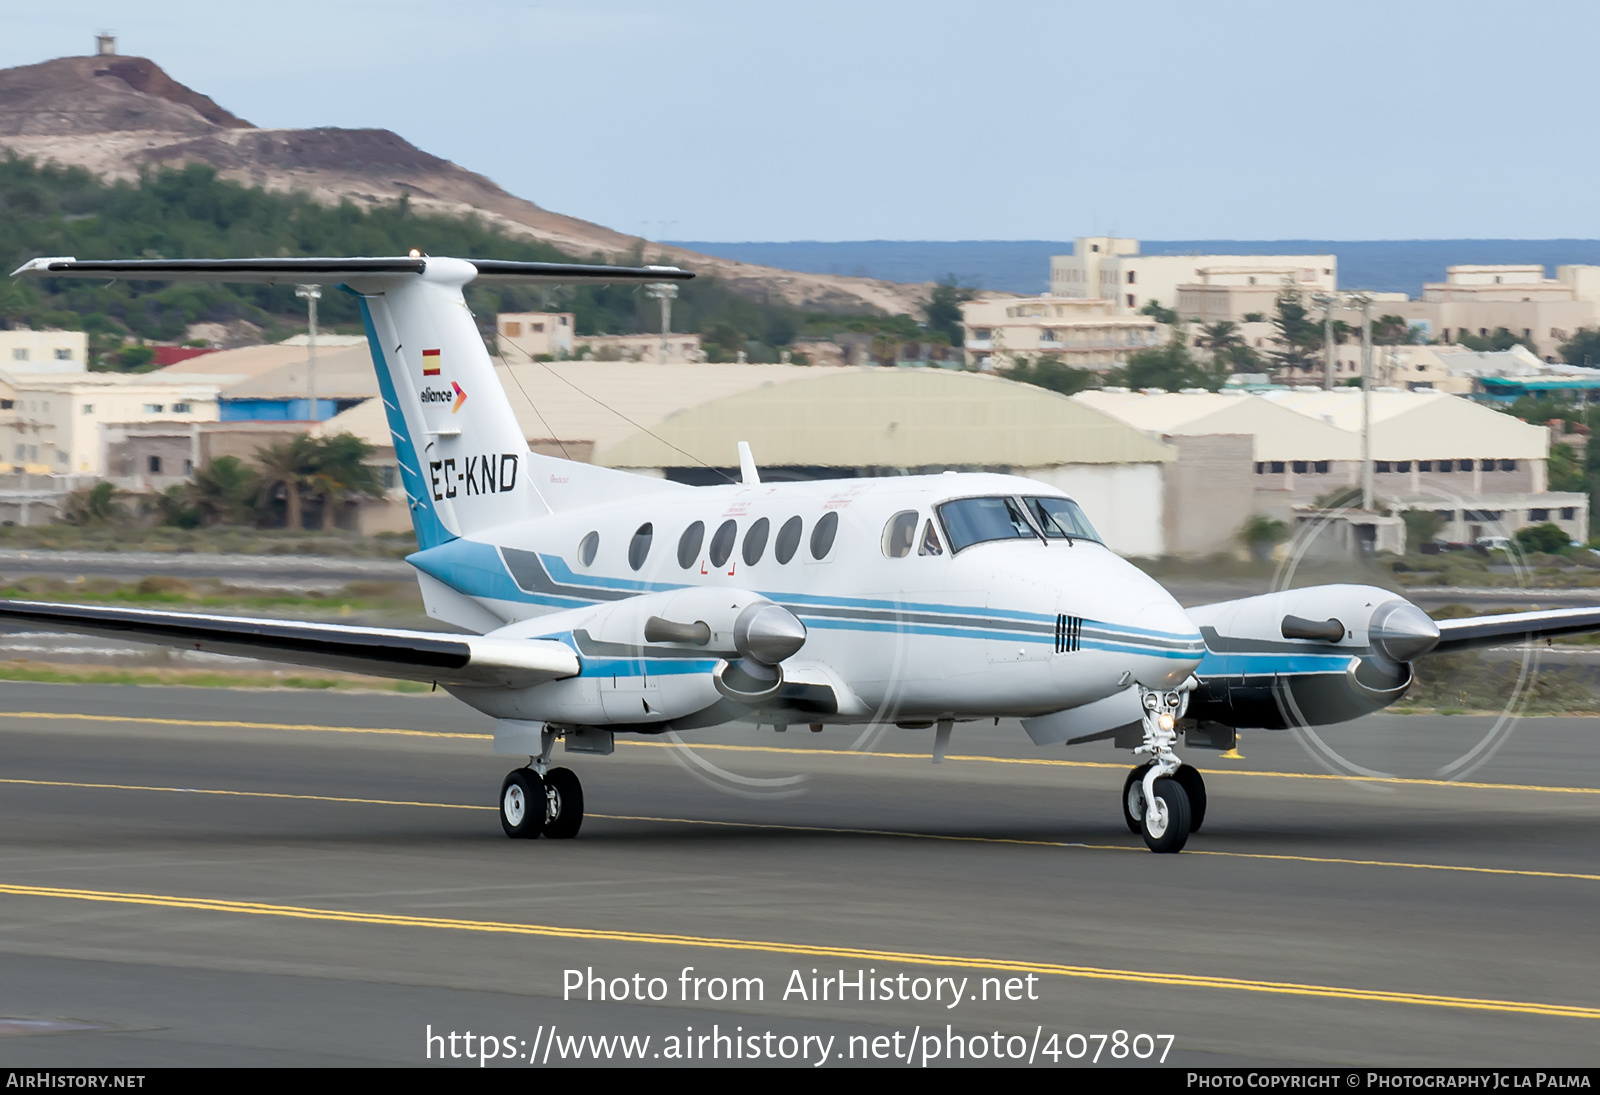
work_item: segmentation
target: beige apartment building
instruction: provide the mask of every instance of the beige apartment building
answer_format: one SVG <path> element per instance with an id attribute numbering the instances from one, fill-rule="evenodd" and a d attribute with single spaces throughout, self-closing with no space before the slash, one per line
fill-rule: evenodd
<path id="1" fill-rule="evenodd" d="M 13 376 L 0 397 L 0 465 L 31 474 L 107 474 L 104 426 L 112 424 L 164 422 L 213 422 L 219 419 L 218 384 L 204 380 L 175 380 L 154 374 L 77 373 L 55 377 L 47 375 Z"/>
<path id="2" fill-rule="evenodd" d="M 27 330 L 0 330 L 0 369 L 12 374 L 49 374 L 83 372 L 87 364 L 87 338 L 85 332 L 54 330 L 39 331 Z"/>
<path id="3" fill-rule="evenodd" d="M 1270 311 L 1276 294 L 1287 281 L 1307 293 L 1333 290 L 1337 283 L 1337 259 L 1335 255 L 1203 255 L 1151 256 L 1139 254 L 1139 240 L 1110 237 L 1086 237 L 1075 239 L 1073 254 L 1051 257 L 1051 296 L 1067 298 L 1099 298 L 1111 301 L 1117 314 L 1136 313 L 1152 301 L 1180 310 L 1180 288 L 1197 286 L 1237 291 L 1237 297 L 1221 294 L 1231 304 L 1238 300 L 1237 313 L 1216 316 L 1237 321 L 1246 311 Z M 1246 306 L 1259 295 L 1266 302 L 1260 306 Z"/>
<path id="4" fill-rule="evenodd" d="M 970 367 L 997 368 L 1013 364 L 1018 357 L 1050 356 L 1076 367 L 1100 371 L 1125 363 L 1130 352 L 1166 341 L 1168 328 L 1138 314 L 1120 314 L 1112 300 L 1053 296 L 1031 298 L 990 298 L 968 301 L 962 305 L 965 360 Z"/>
<path id="5" fill-rule="evenodd" d="M 536 360 L 543 357 L 564 359 L 572 356 L 575 321 L 574 313 L 502 313 L 496 316 L 496 349 L 503 360 L 521 362 Z"/>

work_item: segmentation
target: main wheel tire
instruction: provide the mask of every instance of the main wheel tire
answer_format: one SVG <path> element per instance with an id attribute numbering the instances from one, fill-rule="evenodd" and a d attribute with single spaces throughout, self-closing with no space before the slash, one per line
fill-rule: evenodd
<path id="1" fill-rule="evenodd" d="M 1142 780 L 1153 762 L 1147 762 L 1132 769 L 1125 780 L 1121 802 L 1123 816 L 1130 832 L 1136 835 L 1141 832 L 1144 803 Z"/>
<path id="2" fill-rule="evenodd" d="M 502 784 L 499 810 L 502 827 L 509 838 L 537 838 L 543 830 L 547 807 L 545 782 L 536 771 L 530 768 L 523 768 L 509 772 Z"/>
<path id="3" fill-rule="evenodd" d="M 1173 777 L 1183 788 L 1188 798 L 1190 815 L 1189 833 L 1199 833 L 1206 814 L 1207 802 L 1207 794 L 1203 778 L 1199 770 L 1185 763 L 1175 772 Z"/>
<path id="4" fill-rule="evenodd" d="M 1181 784 L 1170 778 L 1163 777 L 1154 781 L 1154 802 L 1147 804 L 1142 826 L 1145 843 L 1153 853 L 1175 853 L 1182 850 L 1190 832 L 1190 814 L 1187 796 Z"/>
<path id="5" fill-rule="evenodd" d="M 584 817 L 584 804 L 582 788 L 578 777 L 571 769 L 557 767 L 549 770 L 545 778 L 549 793 L 550 808 L 543 830 L 545 836 L 554 839 L 570 839 L 577 835 Z"/>

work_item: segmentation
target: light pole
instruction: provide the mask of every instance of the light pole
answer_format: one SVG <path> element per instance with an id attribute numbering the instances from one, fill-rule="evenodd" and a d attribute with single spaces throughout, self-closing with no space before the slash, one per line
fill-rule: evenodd
<path id="1" fill-rule="evenodd" d="M 1372 512 L 1374 504 L 1373 469 L 1370 439 L 1370 397 L 1372 356 L 1371 329 L 1371 313 L 1372 298 L 1366 293 L 1351 294 L 1347 299 L 1361 309 L 1362 318 L 1361 368 L 1362 414 L 1362 507 L 1364 511 Z"/>
<path id="2" fill-rule="evenodd" d="M 672 283 L 650 283 L 645 286 L 646 295 L 659 300 L 661 312 L 661 338 L 660 363 L 666 364 L 669 348 L 671 302 L 678 294 L 678 286 Z"/>
<path id="3" fill-rule="evenodd" d="M 1336 294 L 1319 292 L 1313 294 L 1311 300 L 1324 306 L 1325 365 L 1324 389 L 1331 391 L 1334 386 L 1335 372 L 1335 347 L 1332 311 L 1339 298 Z"/>
<path id="4" fill-rule="evenodd" d="M 317 397 L 315 378 L 316 363 L 317 303 L 321 296 L 319 284 L 304 284 L 296 287 L 295 293 L 297 297 L 307 300 L 309 320 L 308 331 L 308 354 L 307 383 L 310 419 L 314 423 L 318 422 Z"/>

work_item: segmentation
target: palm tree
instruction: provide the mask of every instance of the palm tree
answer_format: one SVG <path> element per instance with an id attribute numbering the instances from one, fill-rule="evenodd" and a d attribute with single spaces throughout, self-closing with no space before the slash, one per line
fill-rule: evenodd
<path id="1" fill-rule="evenodd" d="M 303 528 L 303 494 L 310 473 L 313 439 L 306 435 L 300 435 L 291 440 L 260 448 L 255 452 L 260 472 L 254 495 L 254 506 L 260 523 L 275 510 L 277 501 L 282 498 L 286 504 L 284 527 L 290 529 Z"/>

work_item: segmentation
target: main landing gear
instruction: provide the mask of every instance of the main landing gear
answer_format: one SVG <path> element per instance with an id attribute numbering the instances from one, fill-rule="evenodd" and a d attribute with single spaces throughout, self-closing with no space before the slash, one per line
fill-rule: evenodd
<path id="1" fill-rule="evenodd" d="M 1177 739 L 1175 726 L 1184 697 L 1177 691 L 1161 693 L 1142 689 L 1144 741 L 1134 752 L 1151 754 L 1152 759 L 1132 769 L 1123 784 L 1122 813 L 1131 832 L 1142 834 L 1147 847 L 1155 853 L 1175 853 L 1182 850 L 1190 834 L 1199 830 L 1205 817 L 1207 797 L 1200 771 L 1180 761 L 1171 750 Z"/>
<path id="2" fill-rule="evenodd" d="M 546 731 L 544 747 L 538 758 L 530 758 L 530 765 L 508 773 L 501 787 L 499 810 L 502 827 L 509 838 L 535 838 L 541 835 L 554 839 L 570 839 L 577 835 L 584 817 L 584 799 L 579 777 L 571 770 L 563 767 L 549 768 L 549 760 L 556 734 Z"/>

